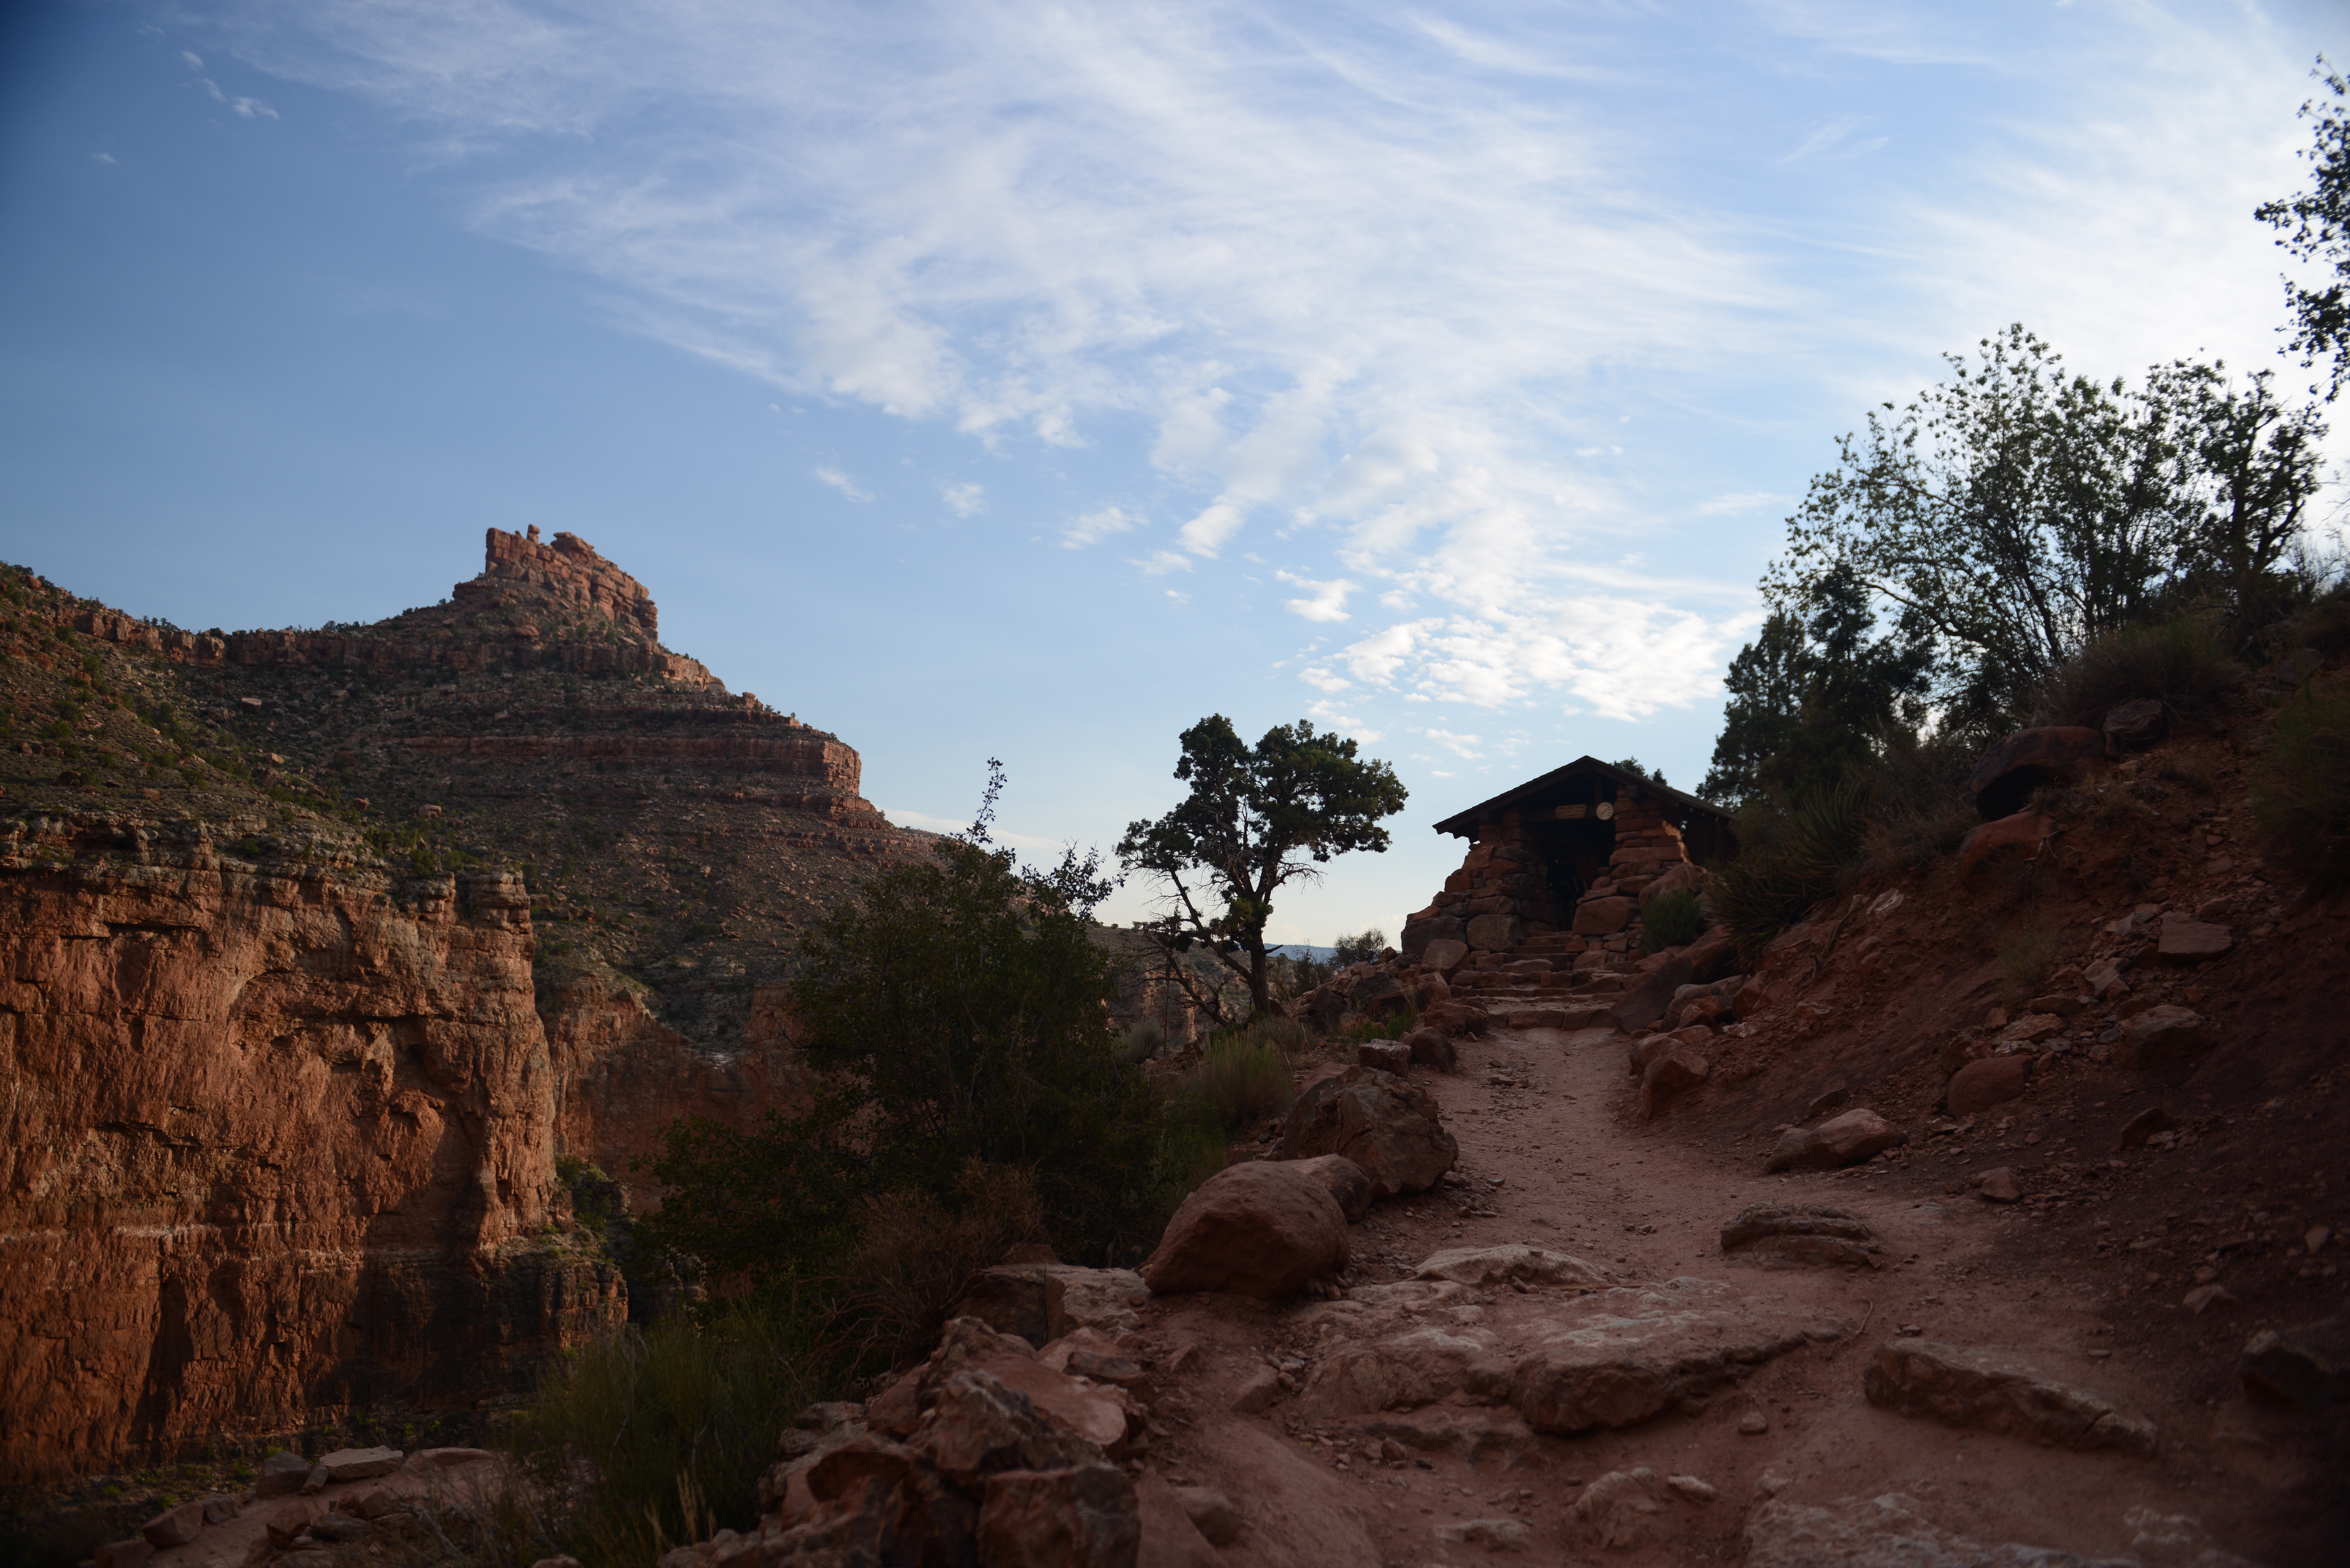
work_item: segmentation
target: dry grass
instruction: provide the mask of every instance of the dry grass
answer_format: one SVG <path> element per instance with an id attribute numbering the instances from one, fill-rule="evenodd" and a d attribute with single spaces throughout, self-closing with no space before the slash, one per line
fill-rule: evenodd
<path id="1" fill-rule="evenodd" d="M 2052 921 L 2042 914 L 2021 919 L 2008 927 L 1994 941 L 1994 953 L 2002 981 L 2003 998 L 2012 1008 L 2033 997 L 2053 966 L 2060 948 L 2059 933 Z"/>
<path id="2" fill-rule="evenodd" d="M 2220 711 L 2226 695 L 2242 685 L 2245 671 L 2228 654 L 2218 633 L 2200 618 L 2189 617 L 2155 626 L 2126 628 L 2095 639 L 2050 677 L 2040 701 L 2046 722 L 2097 726 L 2110 709 L 2134 700 L 2158 699 L 2177 718 L 2207 725 Z"/>
<path id="3" fill-rule="evenodd" d="M 839 1271 L 834 1333 L 847 1338 L 859 1362 L 879 1360 L 894 1366 L 936 1344 L 955 1297 L 973 1273 L 1002 1262 L 1012 1248 L 1046 1240 L 1044 1210 L 1034 1182 L 1025 1171 L 972 1162 L 963 1169 L 951 1208 L 923 1193 L 890 1194 L 864 1199 L 860 1240 Z"/>
<path id="4" fill-rule="evenodd" d="M 2338 683 L 2304 689 L 2279 710 L 2271 745 L 2254 767 L 2252 805 L 2269 858 L 2322 891 L 2350 886 L 2350 684 Z"/>

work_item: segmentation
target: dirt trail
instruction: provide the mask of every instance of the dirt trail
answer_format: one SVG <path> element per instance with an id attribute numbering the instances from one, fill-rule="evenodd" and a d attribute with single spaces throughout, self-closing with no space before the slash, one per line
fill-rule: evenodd
<path id="1" fill-rule="evenodd" d="M 1378 1458 L 1346 1423 L 1301 1420 L 1285 1396 L 1258 1417 L 1231 1414 L 1230 1399 L 1272 1359 L 1303 1381 L 1332 1342 L 1305 1333 L 1314 1303 L 1262 1308 L 1222 1297 L 1172 1298 L 1152 1304 L 1146 1334 L 1168 1355 L 1199 1345 L 1173 1403 L 1163 1475 L 1226 1490 L 1249 1520 L 1249 1532 L 1220 1559 L 1255 1563 L 1463 1563 L 1509 1556 L 1439 1533 L 1472 1520 L 1519 1520 L 1532 1529 L 1532 1561 L 1700 1563 L 1743 1561 L 1747 1515 L 1769 1495 L 1807 1504 L 1899 1491 L 1939 1528 L 1988 1543 L 2018 1542 L 2168 1568 L 2217 1549 L 2288 1568 L 2259 1551 L 2261 1500 L 2288 1479 L 2253 1446 L 2222 1466 L 2211 1459 L 2212 1413 L 2166 1406 L 2162 1372 L 2114 1347 L 2086 1284 L 2002 1261 L 2002 1231 L 2030 1220 L 1886 1164 L 1845 1172 L 1763 1177 L 1757 1153 L 1690 1146 L 1666 1123 L 1637 1123 L 1622 1033 L 1535 1031 L 1463 1042 L 1459 1075 L 1412 1074 L 1436 1096 L 1460 1146 L 1461 1187 L 1378 1206 L 1354 1231 L 1355 1261 L 1374 1282 L 1407 1279 L 1417 1262 L 1446 1247 L 1522 1242 L 1576 1255 L 1627 1284 L 1690 1278 L 1725 1284 L 1742 1302 L 1776 1302 L 1841 1319 L 1851 1332 L 1770 1361 L 1705 1405 L 1613 1431 L 1500 1445 L 1472 1464 L 1457 1453 Z M 1908 1327 L 1928 1340 L 2015 1353 L 2043 1376 L 2088 1387 L 2164 1428 L 2163 1459 L 2074 1452 L 1880 1411 L 1865 1402 L 1861 1379 L 1874 1348 Z M 1750 1202 L 1831 1202 L 1868 1220 L 1886 1250 L 1878 1269 L 1760 1268 L 1723 1258 L 1719 1228 Z M 1701 1479 L 1718 1493 L 1659 1543 L 1628 1553 L 1601 1550 L 1571 1507 L 1584 1486 L 1606 1472 L 1637 1467 Z M 2191 1420 L 2198 1446 L 2172 1439 Z M 1464 1422 L 1492 1416 L 1462 1403 Z M 1768 1429 L 1741 1433 L 1757 1411 Z"/>

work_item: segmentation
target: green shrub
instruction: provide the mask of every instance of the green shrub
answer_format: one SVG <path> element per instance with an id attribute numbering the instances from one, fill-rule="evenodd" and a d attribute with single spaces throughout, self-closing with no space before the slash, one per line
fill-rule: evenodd
<path id="1" fill-rule="evenodd" d="M 702 1322 L 675 1317 L 642 1332 L 633 1327 L 570 1354 L 552 1367 L 510 1431 L 511 1447 L 528 1472 L 575 1506 L 557 1526 L 565 1545 L 589 1568 L 641 1568 L 673 1546 L 706 1538 L 719 1528 L 754 1529 L 756 1478 L 773 1461 L 776 1437 L 799 1409 L 837 1391 L 814 1371 L 808 1326 L 797 1314 L 770 1300 L 733 1303 Z M 587 1488 L 566 1485 L 584 1464 L 594 1478 Z"/>
<path id="2" fill-rule="evenodd" d="M 1211 1109 L 1224 1131 L 1236 1134 L 1284 1109 L 1295 1095 L 1292 1071 L 1278 1046 L 1245 1032 L 1211 1039 L 1201 1060 L 1188 1076 L 1184 1094 Z"/>
<path id="3" fill-rule="evenodd" d="M 1778 825 L 1771 838 L 1750 848 L 1742 840 L 1742 854 L 1714 875 L 1707 898 L 1714 915 L 1738 946 L 1743 961 L 1752 966 L 1772 940 L 1842 888 L 1861 859 L 1867 823 L 1868 791 L 1865 783 L 1848 783 L 1835 790 L 1806 796 Z"/>
<path id="4" fill-rule="evenodd" d="M 1654 953 L 1667 948 L 1684 946 L 1695 940 L 1705 926 L 1706 917 L 1698 896 L 1690 889 L 1678 888 L 1656 897 L 1641 912 L 1644 932 L 1641 944 L 1643 953 Z"/>
<path id="5" fill-rule="evenodd" d="M 1378 928 L 1369 928 L 1357 934 L 1338 936 L 1335 942 L 1334 964 L 1340 969 L 1354 964 L 1375 961 L 1386 946 L 1386 938 Z"/>
<path id="6" fill-rule="evenodd" d="M 1863 840 L 1863 863 L 1870 873 L 1889 876 L 1922 869 L 1955 851 L 1967 832 L 1981 822 L 1969 785 L 1972 770 L 1982 751 L 1999 737 L 1987 726 L 1966 726 L 1921 738 L 1896 729 L 1881 736 L 1876 764 L 1867 773 L 1869 798 Z"/>
<path id="7" fill-rule="evenodd" d="M 2271 745 L 2257 763 L 2251 794 L 2255 818 L 2272 862 L 2289 867 L 2313 888 L 2328 890 L 2350 884 L 2350 684 L 2336 683 L 2305 688 L 2279 709 Z"/>
<path id="8" fill-rule="evenodd" d="M 2151 626 L 2124 628 L 2094 639 L 2048 678 L 2040 704 L 2050 722 L 2098 726 L 2106 711 L 2123 703 L 2144 699 L 2158 699 L 2180 718 L 2207 722 L 2218 712 L 2224 695 L 2241 686 L 2245 672 L 2227 653 L 2220 638 L 2203 619 L 2189 617 Z"/>
<path id="9" fill-rule="evenodd" d="M 1213 1107 L 1194 1096 L 1180 1096 L 1167 1108 L 1163 1161 L 1187 1193 L 1225 1168 L 1230 1158 L 1229 1137 Z"/>
<path id="10" fill-rule="evenodd" d="M 1143 1018 L 1129 1025 L 1123 1034 L 1125 1060 L 1137 1064 L 1152 1060 L 1164 1049 L 1168 1037 L 1164 1024 L 1155 1018 Z"/>
<path id="11" fill-rule="evenodd" d="M 1272 1013 L 1264 1013 L 1253 1018 L 1243 1032 L 1248 1039 L 1277 1050 L 1285 1058 L 1294 1062 L 1312 1044 L 1312 1034 L 1305 1025 L 1293 1019 Z"/>

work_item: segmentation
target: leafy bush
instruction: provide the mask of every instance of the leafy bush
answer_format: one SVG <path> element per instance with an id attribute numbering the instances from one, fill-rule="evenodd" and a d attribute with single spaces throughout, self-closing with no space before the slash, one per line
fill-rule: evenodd
<path id="1" fill-rule="evenodd" d="M 1252 1019 L 1243 1032 L 1247 1038 L 1279 1051 L 1284 1058 L 1294 1062 L 1312 1044 L 1312 1034 L 1305 1025 L 1295 1020 L 1274 1013 L 1263 1013 Z"/>
<path id="2" fill-rule="evenodd" d="M 2188 617 L 2156 625 L 2126 627 L 2091 640 L 2074 657 L 2053 672 L 2039 704 L 2053 722 L 2096 726 L 2110 709 L 2129 701 L 2155 698 L 2180 717 L 2206 722 L 2216 713 L 2224 696 L 2242 684 L 2243 671 L 2228 655 L 2218 634 L 2201 618 Z"/>
<path id="3" fill-rule="evenodd" d="M 798 1410 L 836 1392 L 814 1373 L 804 1320 L 773 1302 L 743 1302 L 700 1323 L 675 1317 L 643 1332 L 632 1327 L 567 1355 L 552 1368 L 510 1432 L 513 1449 L 535 1480 L 575 1506 L 559 1528 L 566 1544 L 589 1568 L 640 1568 L 677 1544 L 704 1539 L 720 1528 L 754 1528 L 756 1478 L 773 1459 L 776 1435 Z M 575 1486 L 579 1463 L 592 1469 L 593 1485 Z"/>
<path id="4" fill-rule="evenodd" d="M 1666 948 L 1685 946 L 1695 939 L 1704 928 L 1706 916 L 1696 894 L 1687 888 L 1678 888 L 1655 898 L 1641 913 L 1644 930 L 1640 950 L 1651 954 Z"/>
<path id="5" fill-rule="evenodd" d="M 1954 852 L 1966 833 L 1980 822 L 1968 783 L 1981 753 L 1997 737 L 1983 727 L 1969 726 L 1944 730 L 1924 739 L 1890 730 L 1882 738 L 1876 764 L 1868 773 L 1869 802 L 1863 840 L 1864 864 L 1874 874 L 1896 874 L 1923 867 Z"/>
<path id="6" fill-rule="evenodd" d="M 1334 963 L 1339 968 L 1376 961 L 1387 944 L 1385 935 L 1378 928 L 1368 928 L 1357 934 L 1338 936 L 1335 941 Z"/>
<path id="7" fill-rule="evenodd" d="M 1187 1078 L 1185 1094 L 1212 1110 L 1220 1125 L 1229 1133 L 1237 1133 L 1277 1113 L 1294 1098 L 1295 1088 L 1291 1071 L 1279 1047 L 1248 1031 L 1211 1040 L 1202 1059 Z"/>
<path id="8" fill-rule="evenodd" d="M 2258 763 L 2251 794 L 2255 817 L 2272 861 L 2291 867 L 2313 887 L 2328 890 L 2350 884 L 2350 684 L 2307 687 L 2280 708 L 2271 745 Z"/>
<path id="9" fill-rule="evenodd" d="M 1833 791 L 1815 794 L 1802 799 L 1762 844 L 1742 846 L 1742 855 L 1716 873 L 1708 894 L 1713 914 L 1738 946 L 1744 961 L 1752 965 L 1773 939 L 1841 888 L 1860 859 L 1867 824 L 1868 791 L 1865 784 L 1849 783 Z M 1749 818 L 1742 813 L 1742 830 Z"/>
<path id="10" fill-rule="evenodd" d="M 2307 648 L 2330 658 L 2350 650 L 2350 587 L 2337 587 L 2314 603 L 2298 620 L 2294 629 L 2299 640 Z"/>
<path id="11" fill-rule="evenodd" d="M 951 1210 L 970 1164 L 1027 1172 L 1049 1236 L 1062 1254 L 1098 1263 L 1131 1262 L 1153 1245 L 1175 1194 L 1163 1166 L 1161 1100 L 1109 1026 L 1110 956 L 1094 941 L 1086 916 L 1107 890 L 1091 863 L 1068 857 L 1052 872 L 1024 871 L 981 834 L 941 842 L 931 857 L 887 867 L 804 939 L 792 994 L 806 1060 L 820 1076 L 812 1105 L 796 1114 L 772 1113 L 759 1131 L 743 1135 L 696 1117 L 671 1124 L 654 1169 L 668 1189 L 661 1210 L 642 1223 L 648 1239 L 701 1259 L 718 1278 L 790 1282 L 823 1291 L 858 1243 L 872 1193 L 923 1194 Z"/>

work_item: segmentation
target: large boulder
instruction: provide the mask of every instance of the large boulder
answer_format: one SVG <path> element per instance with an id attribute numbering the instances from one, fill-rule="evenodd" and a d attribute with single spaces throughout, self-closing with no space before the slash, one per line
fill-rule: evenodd
<path id="1" fill-rule="evenodd" d="M 1322 1184 L 1338 1205 L 1345 1219 L 1351 1224 L 1366 1216 L 1373 1199 L 1370 1180 L 1360 1166 L 1342 1155 L 1326 1155 L 1295 1161 L 1289 1168 L 1307 1174 Z"/>
<path id="2" fill-rule="evenodd" d="M 1505 951 L 1517 948 L 1523 940 L 1523 923 L 1516 914 L 1505 911 L 1491 911 L 1475 917 L 1467 921 L 1463 939 L 1471 949 L 1482 951 Z"/>
<path id="3" fill-rule="evenodd" d="M 1378 1199 L 1428 1189 L 1456 1163 L 1457 1140 L 1442 1127 L 1438 1105 L 1430 1093 L 1395 1075 L 1358 1066 L 1311 1085 L 1285 1116 L 1278 1158 L 1288 1161 L 1328 1154 L 1344 1155 L 1366 1170 Z"/>
<path id="4" fill-rule="evenodd" d="M 1155 1295 L 1216 1290 L 1261 1299 L 1292 1294 L 1310 1281 L 1342 1269 L 1349 1258 L 1346 1215 L 1325 1179 L 1296 1163 L 1252 1161 L 1232 1166 L 1211 1177 L 1184 1200 L 1171 1218 L 1158 1247 L 1139 1272 Z"/>
<path id="5" fill-rule="evenodd" d="M 1066 1286 L 1049 1266 L 1039 1264 L 1003 1264 L 980 1271 L 967 1281 L 949 1314 L 950 1317 L 972 1317 L 1000 1333 L 1015 1335 L 1038 1348 L 1066 1334 L 1073 1325 L 1066 1311 Z"/>
<path id="6" fill-rule="evenodd" d="M 2124 1021 L 2120 1027 L 2121 1055 L 2126 1064 L 2136 1067 L 2150 1067 L 2195 1054 L 2210 1043 L 2209 1030 L 2204 1017 L 2189 1009 L 2173 1004 L 2159 1004 Z"/>
<path id="7" fill-rule="evenodd" d="M 1965 1116 L 2021 1096 L 2025 1091 L 2032 1059 L 2022 1055 L 1984 1057 L 1969 1063 L 1951 1076 L 1947 1092 L 1947 1105 L 1951 1116 Z"/>
<path id="8" fill-rule="evenodd" d="M 1781 1137 L 1766 1162 L 1766 1172 L 1809 1169 L 1830 1169 L 1860 1163 L 1907 1140 L 1906 1136 L 1872 1110 L 1863 1107 L 1849 1110 L 1812 1129 L 1794 1128 Z"/>
<path id="9" fill-rule="evenodd" d="M 1467 957 L 1471 950 L 1465 941 L 1452 938 L 1440 938 L 1430 940 L 1419 956 L 1419 961 L 1431 971 L 1449 976 Z"/>
<path id="10" fill-rule="evenodd" d="M 1431 967 L 1443 968 L 1448 967 L 1426 957 L 1428 950 L 1438 942 L 1461 943 L 1464 930 L 1463 922 L 1455 916 L 1436 915 L 1408 921 L 1399 940 L 1399 951 L 1408 960 L 1430 963 Z"/>
<path id="11" fill-rule="evenodd" d="M 1576 906 L 1571 929 L 1575 934 L 1588 936 L 1610 936 L 1621 932 L 1628 924 L 1639 907 L 1632 898 L 1615 895 L 1586 897 Z"/>
<path id="12" fill-rule="evenodd" d="M 1657 967 L 1613 1004 L 1610 1011 L 1617 1027 L 1630 1033 L 1651 1031 L 1664 1017 L 1676 994 L 1688 985 L 1710 983 L 1731 974 L 1737 961 L 1737 949 L 1725 935 L 1707 934 Z"/>
<path id="13" fill-rule="evenodd" d="M 1708 1058 L 1690 1044 L 1675 1041 L 1647 1064 L 1643 1072 L 1640 1098 L 1641 1119 L 1653 1119 L 1674 1096 L 1708 1080 L 1712 1067 Z"/>
<path id="14" fill-rule="evenodd" d="M 1492 1026 L 1492 1016 L 1482 1007 L 1461 1001 L 1449 1000 L 1435 1003 L 1421 1012 L 1422 1026 L 1442 1032 L 1448 1036 L 1476 1035 L 1486 1033 Z"/>
<path id="15" fill-rule="evenodd" d="M 1709 879 L 1708 873 L 1701 867 L 1686 861 L 1673 865 L 1640 889 L 1638 899 L 1640 909 L 1645 912 L 1657 898 L 1677 891 L 1686 891 L 1697 895 L 1703 895 Z"/>
<path id="16" fill-rule="evenodd" d="M 2027 860 L 2037 858 L 2042 847 L 2056 830 L 2049 815 L 2034 810 L 2022 810 L 1982 824 L 1969 831 L 1961 840 L 1958 850 L 1959 874 L 1963 881 L 1983 861 L 2002 849 L 2020 850 Z"/>
<path id="17" fill-rule="evenodd" d="M 2116 752 L 2143 750 L 2162 741 L 2168 732 L 2168 710 L 2158 699 L 2142 699 L 2118 705 L 2105 714 L 2101 729 Z"/>
<path id="18" fill-rule="evenodd" d="M 2103 732 L 2084 726 L 2045 726 L 2021 731 L 1991 747 L 1979 762 L 1969 782 L 1979 814 L 1987 822 L 2020 812 L 2035 790 L 2046 784 L 2066 784 L 2080 781 L 2109 754 Z"/>

